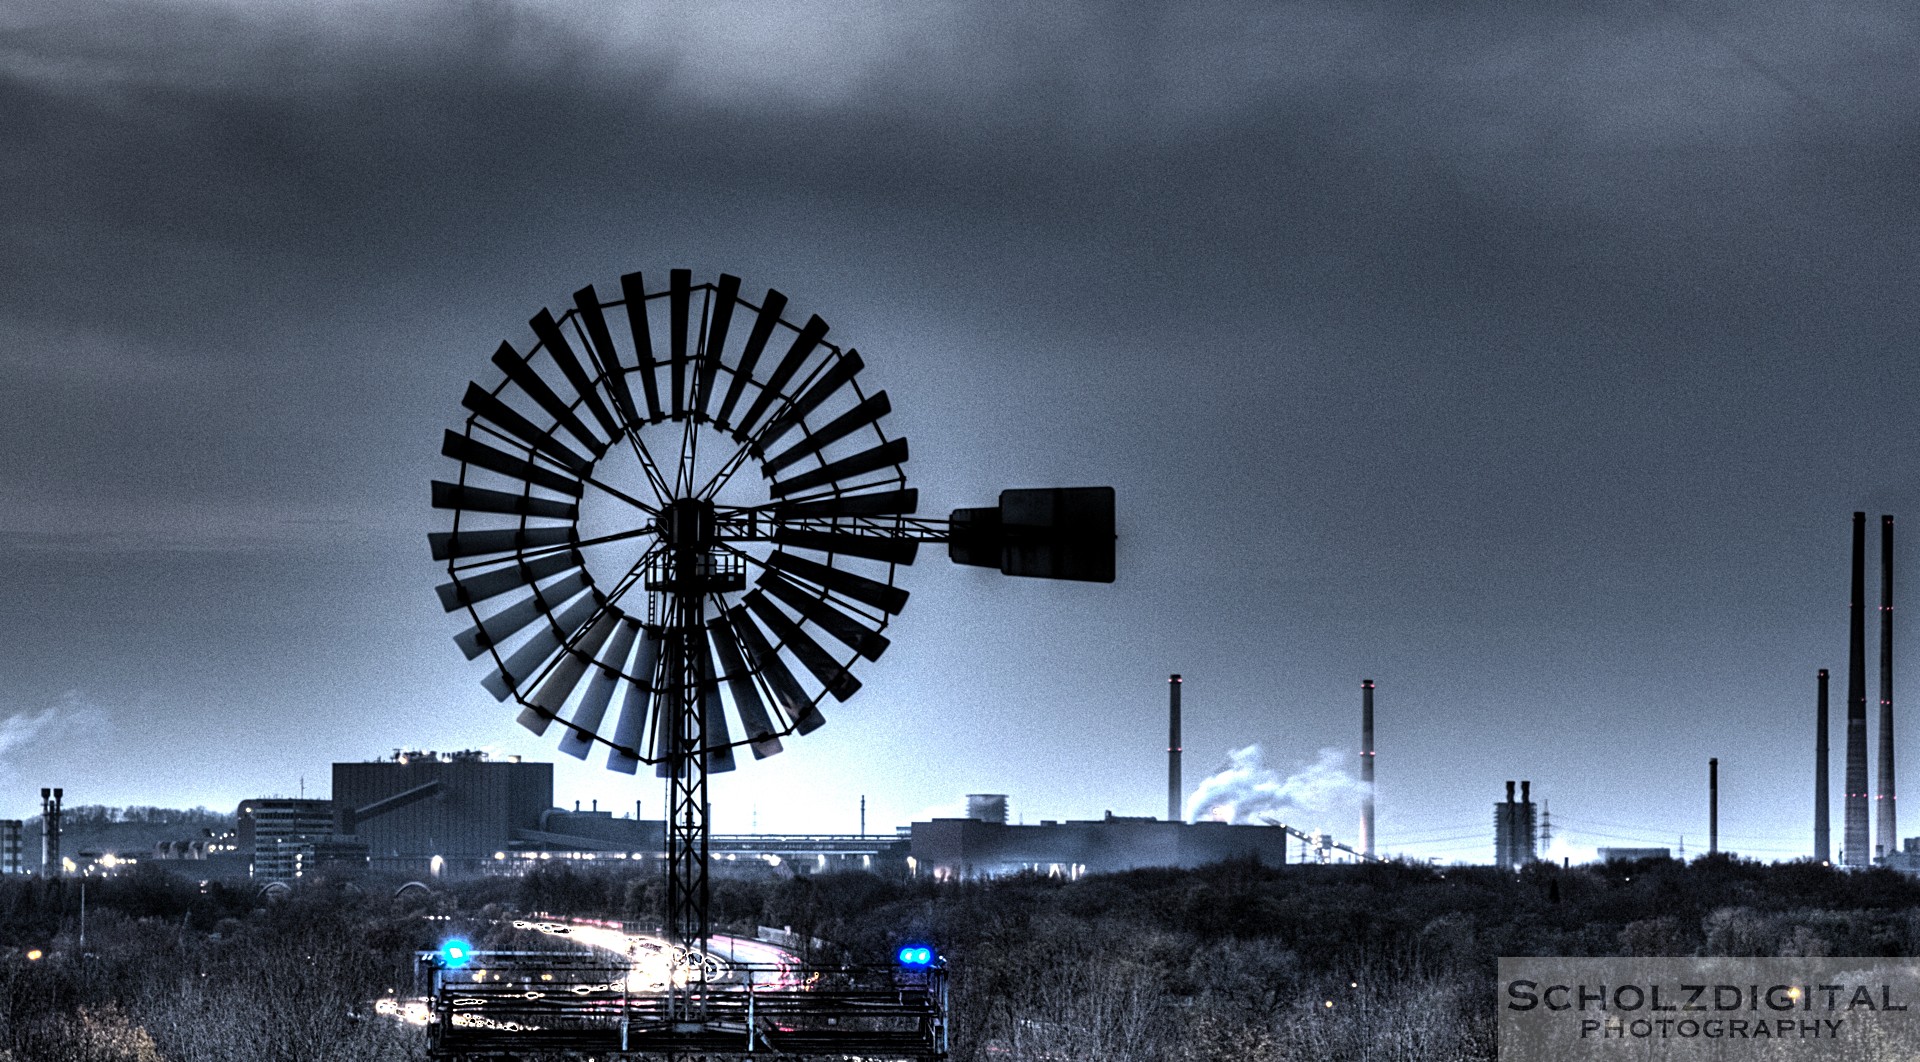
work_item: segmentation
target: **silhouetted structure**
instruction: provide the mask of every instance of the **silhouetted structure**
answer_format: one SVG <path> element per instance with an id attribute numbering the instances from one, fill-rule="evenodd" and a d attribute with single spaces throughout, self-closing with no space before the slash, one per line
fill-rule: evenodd
<path id="1" fill-rule="evenodd" d="M 23 844 L 24 822 L 20 820 L 0 820 L 0 874 L 21 874 L 27 871 L 23 856 Z"/>
<path id="2" fill-rule="evenodd" d="M 315 843 L 329 843 L 334 831 L 334 804 L 326 799 L 258 798 L 243 802 L 236 810 L 236 836 L 239 853 L 247 862 L 249 876 L 257 880 L 290 882 L 302 877 L 313 867 Z"/>
<path id="3" fill-rule="evenodd" d="M 1516 869 L 1537 860 L 1535 805 L 1530 801 L 1530 781 L 1520 781 L 1521 798 L 1516 802 L 1514 794 L 1516 784 L 1510 780 L 1506 784 L 1506 800 L 1494 806 L 1495 843 L 1495 865 L 1503 868 Z"/>
<path id="4" fill-rule="evenodd" d="M 1868 803 L 1867 727 L 1864 684 L 1864 560 L 1865 512 L 1855 512 L 1853 516 L 1849 624 L 1847 739 L 1842 864 L 1849 867 L 1866 867 L 1870 862 Z"/>
<path id="5" fill-rule="evenodd" d="M 915 873 L 946 879 L 968 879 L 1031 872 L 1075 878 L 1088 873 L 1106 873 L 1145 867 L 1194 867 L 1225 860 L 1251 858 L 1273 866 L 1286 862 L 1287 832 L 1269 826 L 1244 826 L 1213 822 L 1187 824 L 1146 817 L 1117 817 L 1109 813 L 1100 821 L 1043 822 L 1037 825 L 1009 825 L 971 819 L 939 819 L 911 824 L 911 853 Z"/>
<path id="6" fill-rule="evenodd" d="M 41 789 L 43 812 L 42 848 L 42 862 L 43 873 L 50 876 L 59 876 L 64 873 L 63 856 L 61 848 L 62 834 L 62 811 L 63 789 L 56 787 Z"/>
<path id="7" fill-rule="evenodd" d="M 1604 863 L 1618 861 L 1636 861 L 1646 859 L 1672 859 L 1672 849 L 1665 847 L 1602 847 L 1597 850 L 1598 861 Z"/>
<path id="8" fill-rule="evenodd" d="M 1814 792 L 1814 859 L 1823 864 L 1830 864 L 1832 859 L 1829 808 L 1830 783 L 1829 774 L 1830 753 L 1829 748 L 1829 669 L 1821 668 L 1817 674 L 1816 728 L 1816 754 Z"/>
<path id="9" fill-rule="evenodd" d="M 969 794 L 966 799 L 966 817 L 977 821 L 1004 824 L 1008 821 L 1008 797 L 1004 794 Z"/>
<path id="10" fill-rule="evenodd" d="M 1876 856 L 1896 855 L 1901 850 L 1897 831 L 1893 696 L 1893 516 L 1881 515 L 1881 552 L 1882 560 L 1881 585 L 1880 692 L 1876 808 Z"/>
<path id="11" fill-rule="evenodd" d="M 1709 855 L 1718 853 L 1718 758 L 1709 758 L 1709 834 L 1710 838 Z"/>
<path id="12" fill-rule="evenodd" d="M 1374 734 L 1374 683 L 1370 678 L 1362 681 L 1363 702 L 1362 711 L 1362 744 L 1360 758 L 1361 781 L 1363 789 L 1360 829 L 1360 846 L 1364 856 L 1373 857 L 1375 853 L 1374 763 L 1375 759 Z"/>
<path id="13" fill-rule="evenodd" d="M 473 867 L 515 847 L 516 831 L 541 831 L 543 813 L 552 808 L 553 764 L 493 760 L 478 752 L 435 753 L 403 752 L 381 761 L 333 764 L 332 789 L 339 834 L 365 842 L 373 866 L 417 871 L 427 869 L 434 855 L 457 867 Z"/>
<path id="14" fill-rule="evenodd" d="M 993 567 L 1008 575 L 1102 582 L 1114 581 L 1114 493 L 1110 487 L 1005 490 L 995 506 L 953 509 L 945 520 L 918 517 L 919 494 L 906 483 L 907 441 L 881 428 L 890 400 L 855 381 L 865 367 L 857 351 L 829 342 L 824 319 L 786 320 L 788 297 L 774 289 L 757 299 L 730 273 L 696 285 L 690 270 L 674 269 L 650 290 L 638 271 L 621 277 L 619 297 L 603 301 L 591 285 L 578 290 L 562 315 L 541 308 L 529 321 L 535 343 L 525 354 L 503 342 L 491 358 L 503 382 L 468 385 L 462 429 L 445 433 L 441 452 L 461 465 L 455 478 L 433 483 L 433 505 L 453 513 L 452 530 L 429 535 L 432 556 L 447 565 L 440 603 L 473 621 L 455 640 L 470 659 L 487 656 L 495 668 L 483 683 L 496 698 L 520 705 L 519 723 L 540 734 L 561 723 L 561 750 L 584 758 L 595 741 L 609 747 L 609 768 L 633 774 L 644 761 L 667 783 L 667 931 L 676 941 L 703 950 L 708 936 L 709 772 L 731 770 L 738 746 L 761 758 L 782 751 L 782 740 L 823 726 L 822 701 L 849 699 L 862 685 L 852 672 L 858 659 L 877 660 L 891 643 L 882 633 L 909 597 L 894 579 L 924 543 L 944 543 L 952 563 Z M 619 585 L 597 586 L 579 547 L 613 539 L 581 535 L 579 501 L 590 486 L 636 506 L 612 536 L 638 546 L 640 560 Z M 728 483 L 755 464 L 770 502 L 744 506 L 729 500 Z M 596 467 L 609 450 L 639 460 L 617 488 Z M 656 441 L 674 448 L 650 450 L 641 437 L 653 428 Z"/>
<path id="15" fill-rule="evenodd" d="M 1167 820 L 1173 822 L 1183 821 L 1181 765 L 1182 745 L 1181 697 L 1182 689 L 1182 677 L 1178 674 L 1171 674 L 1169 680 L 1169 737 L 1168 752 L 1169 758 L 1168 777 Z"/>

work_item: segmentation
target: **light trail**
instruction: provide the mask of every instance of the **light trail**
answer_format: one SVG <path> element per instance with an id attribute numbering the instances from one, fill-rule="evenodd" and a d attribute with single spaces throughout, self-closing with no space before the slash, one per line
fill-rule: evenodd
<path id="1" fill-rule="evenodd" d="M 629 934 L 608 924 L 585 921 L 547 921 L 515 920 L 515 928 L 570 940 L 624 959 L 628 965 L 627 987 L 630 992 L 658 992 L 697 981 L 702 970 L 709 985 L 754 989 L 796 989 L 805 987 L 807 978 L 801 973 L 799 958 L 787 950 L 765 942 L 723 935 L 712 936 L 708 952 L 684 949 L 657 935 Z"/>
<path id="2" fill-rule="evenodd" d="M 611 923 L 582 920 L 514 920 L 513 928 L 573 942 L 613 956 L 629 970 L 624 980 L 555 990 L 554 995 L 592 995 L 600 992 L 653 994 L 687 986 L 703 968 L 708 986 L 732 991 L 797 990 L 807 988 L 812 979 L 803 972 L 799 958 L 788 950 L 763 941 L 720 935 L 710 938 L 712 947 L 704 953 L 681 948 L 661 937 L 649 934 L 628 934 Z M 375 1001 L 374 1012 L 408 1024 L 424 1026 L 429 1022 L 430 1006 L 426 999 L 402 999 L 390 996 Z M 457 1025 L 505 1029 L 513 1023 L 496 1024 L 476 1014 L 454 1014 Z M 485 1004 L 484 998 L 454 999 L 454 1006 Z M 526 999 L 543 998 L 547 993 L 537 990 L 528 990 Z"/>

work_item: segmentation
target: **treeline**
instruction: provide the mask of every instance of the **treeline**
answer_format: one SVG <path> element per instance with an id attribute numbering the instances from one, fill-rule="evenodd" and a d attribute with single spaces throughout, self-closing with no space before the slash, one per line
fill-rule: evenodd
<path id="1" fill-rule="evenodd" d="M 142 806 L 73 805 L 62 808 L 62 825 L 64 830 L 87 830 L 122 824 L 208 829 L 216 831 L 232 830 L 236 826 L 235 813 L 214 811 L 205 807 L 182 809 Z M 28 820 L 36 830 L 43 826 L 43 815 Z"/>
<path id="2" fill-rule="evenodd" d="M 955 1059 L 1366 1059 L 1378 1062 L 1436 1062 L 1494 1058 L 1494 974 L 1500 956 L 1563 955 L 1905 956 L 1920 953 L 1920 881 L 1887 870 L 1850 874 L 1810 864 L 1771 866 L 1717 856 L 1692 862 L 1653 861 L 1567 869 L 1542 864 L 1523 872 L 1400 865 L 1266 867 L 1242 861 L 1192 870 L 1145 870 L 1068 882 L 1039 876 L 946 885 L 853 874 L 715 883 L 715 921 L 744 932 L 757 922 L 836 942 L 832 961 L 883 961 L 902 941 L 933 941 L 953 965 Z M 521 901 L 558 913 L 641 919 L 658 916 L 649 881 L 628 881 L 622 893 L 600 872 L 552 864 L 521 882 Z"/>
<path id="3" fill-rule="evenodd" d="M 413 951 L 434 945 L 436 930 L 413 909 L 327 884 L 297 890 L 283 902 L 264 902 L 250 883 L 201 885 L 156 868 L 142 867 L 120 877 L 86 882 L 83 942 L 79 881 L 0 880 L 0 1061 L 69 1060 L 76 1062 L 311 1062 L 423 1059 L 425 1042 L 418 1032 L 371 1012 L 371 1001 L 410 984 Z"/>
<path id="4" fill-rule="evenodd" d="M 1250 862 L 1064 880 L 1028 876 L 985 883 L 937 883 L 858 874 L 717 876 L 712 886 L 716 930 L 746 933 L 764 924 L 828 942 L 819 962 L 884 962 L 904 940 L 934 944 L 952 969 L 953 1045 L 956 1062 L 1080 1059 L 1168 1062 L 1295 1059 L 1436 1062 L 1493 1059 L 1494 965 L 1500 955 L 1912 955 L 1920 945 L 1920 882 L 1889 872 L 1846 874 L 1813 865 L 1766 866 L 1720 858 L 1583 868 L 1534 867 L 1523 873 L 1394 865 L 1264 867 Z M 515 946 L 512 918 L 534 912 L 658 923 L 665 896 L 657 869 L 551 862 L 524 877 L 459 882 L 396 894 L 396 880 L 304 884 L 284 901 L 268 901 L 247 884 L 202 886 L 152 867 L 89 886 L 86 946 L 79 945 L 77 882 L 0 881 L 0 1061 L 46 1058 L 204 1060 L 413 1060 L 425 1049 L 419 1031 L 369 1013 L 374 998 L 411 987 L 414 954 L 457 932 L 483 948 Z"/>

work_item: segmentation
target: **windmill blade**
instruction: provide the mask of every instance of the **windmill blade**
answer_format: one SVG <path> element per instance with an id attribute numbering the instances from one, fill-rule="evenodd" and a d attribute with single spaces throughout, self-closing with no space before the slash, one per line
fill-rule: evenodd
<path id="1" fill-rule="evenodd" d="M 645 733 L 651 703 L 655 696 L 657 672 L 662 643 L 657 630 L 649 627 L 644 629 L 638 644 L 626 694 L 613 736 L 607 765 L 609 769 L 629 774 L 636 774 L 639 759 L 625 750 L 638 750 Z"/>
<path id="2" fill-rule="evenodd" d="M 443 435 L 442 455 L 447 457 L 512 478 L 576 497 L 582 496 L 584 489 L 579 481 L 535 464 L 523 458 L 500 451 L 462 434 L 448 430 Z"/>
<path id="3" fill-rule="evenodd" d="M 626 425 L 637 426 L 644 423 L 638 413 L 626 377 L 626 372 L 621 366 L 601 304 L 591 284 L 573 293 L 576 311 L 589 340 L 591 358 L 595 363 Z"/>
<path id="4" fill-rule="evenodd" d="M 745 594 L 743 602 L 767 627 L 769 632 L 805 666 L 823 686 L 839 700 L 846 701 L 860 688 L 861 683 L 796 623 L 782 612 L 758 590 Z"/>
<path id="5" fill-rule="evenodd" d="M 746 664 L 734 632 L 726 616 L 716 617 L 708 623 L 709 638 L 715 649 L 755 759 L 762 759 L 781 751 L 781 745 L 774 732 L 766 706 Z"/>
<path id="6" fill-rule="evenodd" d="M 709 401 L 729 330 L 740 284 L 739 277 L 723 273 L 716 284 L 714 301 L 706 340 L 698 366 L 693 407 L 697 419 L 706 419 Z"/>
<path id="7" fill-rule="evenodd" d="M 707 686 L 702 698 L 702 703 L 708 737 L 708 747 L 706 753 L 706 768 L 711 773 L 729 772 L 735 769 L 736 763 L 731 744 L 715 744 L 715 739 L 711 735 L 718 733 L 720 742 L 729 740 L 724 711 L 724 705 L 718 684 Z"/>
<path id="8" fill-rule="evenodd" d="M 621 277 L 622 289 L 632 338 L 638 358 L 637 372 L 641 375 L 649 422 L 657 421 L 663 417 L 656 380 L 654 352 L 652 346 L 642 274 L 634 271 Z"/>
<path id="9" fill-rule="evenodd" d="M 483 686 L 499 701 L 507 700 L 519 684 L 537 673 L 547 660 L 560 650 L 564 638 L 569 636 L 590 619 L 603 605 L 600 595 L 589 587 L 588 592 L 577 597 L 561 611 L 550 617 L 550 624 L 541 628 L 497 669 L 483 680 Z"/>
<path id="10" fill-rule="evenodd" d="M 669 298 L 670 320 L 670 353 L 672 397 L 671 408 L 673 419 L 678 420 L 684 415 L 686 391 L 685 380 L 688 359 L 688 324 L 691 296 L 691 271 L 684 269 L 675 269 L 670 272 Z"/>
<path id="11" fill-rule="evenodd" d="M 874 516 L 910 514 L 917 510 L 918 493 L 916 487 L 897 490 L 852 494 L 803 502 L 783 502 L 772 506 L 775 521 L 819 518 Z"/>
<path id="12" fill-rule="evenodd" d="M 575 540 L 575 527 L 567 526 L 429 533 L 429 540 L 433 558 L 439 560 L 521 551 L 532 548 L 565 544 Z"/>
<path id="13" fill-rule="evenodd" d="M 590 474 L 592 462 L 578 454 L 533 424 L 498 398 L 471 382 L 461 404 L 509 434 L 552 458 L 580 477 Z"/>
<path id="14" fill-rule="evenodd" d="M 737 635 L 781 710 L 802 736 L 824 724 L 824 717 L 794 678 L 784 662 L 753 621 L 745 606 L 736 606 L 726 613 L 731 628 Z"/>
<path id="15" fill-rule="evenodd" d="M 784 294 L 774 289 L 769 289 L 741 354 L 726 395 L 715 418 L 715 425 L 722 430 L 726 430 L 728 420 L 765 347 L 778 323 L 788 300 Z"/>
<path id="16" fill-rule="evenodd" d="M 432 508 L 488 512 L 572 520 L 577 518 L 578 508 L 576 504 L 526 495 L 479 488 L 435 480 L 432 484 Z"/>
<path id="17" fill-rule="evenodd" d="M 581 702 L 559 742 L 559 750 L 578 759 L 585 759 L 592 745 L 592 736 L 598 733 L 615 689 L 620 680 L 620 670 L 628 659 L 640 625 L 630 618 L 618 624 L 604 653 L 599 658 Z"/>
<path id="18" fill-rule="evenodd" d="M 816 315 L 811 317 L 796 337 L 788 352 L 781 361 L 733 432 L 736 439 L 745 443 L 751 434 L 753 427 L 776 399 L 782 397 L 784 388 L 826 334 L 829 326 Z"/>
<path id="19" fill-rule="evenodd" d="M 848 478 L 906 462 L 908 458 L 908 446 L 906 438 L 898 438 L 803 473 L 784 481 L 774 481 L 769 488 L 771 495 L 778 497 L 837 482 Z"/>
<path id="20" fill-rule="evenodd" d="M 703 722 L 703 740 L 706 751 L 706 765 L 709 772 L 724 772 L 733 770 L 735 765 L 729 728 L 727 723 L 719 684 L 715 677 L 706 629 L 698 627 L 689 632 L 694 635 L 694 647 L 697 652 L 695 671 L 699 678 L 700 700 Z"/>
<path id="21" fill-rule="evenodd" d="M 516 562 L 475 576 L 463 574 L 435 588 L 445 611 L 449 612 L 499 595 L 570 569 L 579 567 L 585 562 L 578 552 L 552 553 L 529 561 L 516 558 Z"/>
<path id="22" fill-rule="evenodd" d="M 576 570 L 573 574 L 545 588 L 537 588 L 533 594 L 482 620 L 455 636 L 455 641 L 468 659 L 474 659 L 495 645 L 501 644 L 517 632 L 544 615 L 557 604 L 566 601 L 588 587 L 589 583 L 584 570 Z"/>
<path id="23" fill-rule="evenodd" d="M 766 560 L 771 567 L 887 613 L 897 615 L 902 611 L 910 593 L 905 589 L 775 549 Z"/>
<path id="24" fill-rule="evenodd" d="M 610 440 L 619 440 L 623 428 L 613 417 L 597 392 L 592 377 L 586 373 L 564 333 L 548 309 L 542 308 L 529 322 L 550 358 L 555 361 Z"/>
<path id="25" fill-rule="evenodd" d="M 616 609 L 604 610 L 577 642 L 565 650 L 561 659 L 547 675 L 519 713 L 518 722 L 536 735 L 543 735 L 585 675 L 588 666 L 595 658 L 623 617 Z"/>
<path id="26" fill-rule="evenodd" d="M 607 445 L 594 435 L 545 381 L 510 344 L 503 342 L 491 359 L 493 364 L 534 401 L 565 430 L 589 450 L 596 458 L 605 452 Z"/>
<path id="27" fill-rule="evenodd" d="M 819 451 L 856 431 L 875 423 L 892 409 L 886 392 L 881 391 L 857 404 L 816 431 L 810 433 L 785 451 L 763 461 L 763 472 L 770 476 L 801 458 Z"/>
<path id="28" fill-rule="evenodd" d="M 856 350 L 849 348 L 797 399 L 769 423 L 759 436 L 758 443 L 763 448 L 785 434 L 853 378 L 864 366 Z"/>
<path id="29" fill-rule="evenodd" d="M 855 556 L 894 564 L 911 565 L 917 555 L 918 541 L 910 538 L 881 535 L 863 535 L 850 532 L 801 529 L 781 526 L 775 529 L 772 538 L 774 544 L 814 550 L 829 554 Z"/>
<path id="30" fill-rule="evenodd" d="M 869 660 L 878 660 L 890 645 L 890 641 L 879 633 L 866 627 L 838 608 L 773 572 L 763 572 L 757 583 L 806 618 L 812 621 L 833 637 Z"/>

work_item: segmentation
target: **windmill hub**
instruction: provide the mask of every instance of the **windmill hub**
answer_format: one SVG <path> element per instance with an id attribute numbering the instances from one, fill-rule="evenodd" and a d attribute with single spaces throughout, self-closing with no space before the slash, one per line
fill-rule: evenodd
<path id="1" fill-rule="evenodd" d="M 658 536 L 666 549 L 647 570 L 646 583 L 648 590 L 696 595 L 733 592 L 744 589 L 745 565 L 721 547 L 720 525 L 713 502 L 697 498 L 681 498 L 663 505 L 656 527 Z"/>
<path id="2" fill-rule="evenodd" d="M 663 508 L 660 519 L 660 532 L 670 550 L 676 553 L 705 552 L 712 550 L 717 542 L 717 519 L 714 503 L 696 498 L 685 498 L 672 501 Z"/>

